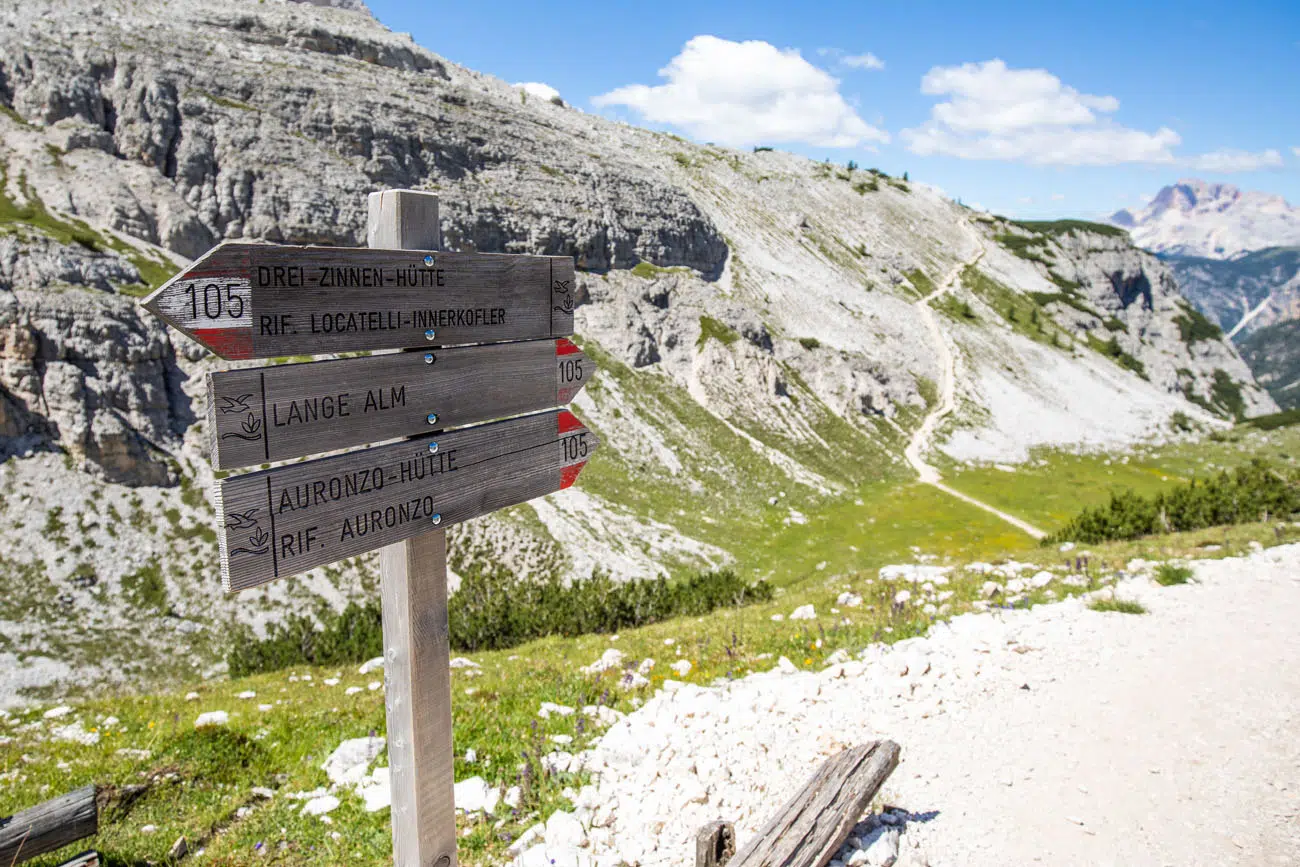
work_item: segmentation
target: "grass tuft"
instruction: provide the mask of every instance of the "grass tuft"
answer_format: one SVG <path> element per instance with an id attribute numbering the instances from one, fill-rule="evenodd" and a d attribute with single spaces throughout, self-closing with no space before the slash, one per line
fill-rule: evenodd
<path id="1" fill-rule="evenodd" d="M 1089 607 L 1092 611 L 1131 614 L 1146 614 L 1148 610 L 1137 601 L 1116 599 L 1098 599 L 1090 603 Z"/>
<path id="2" fill-rule="evenodd" d="M 1163 563 L 1158 566 L 1154 574 L 1155 581 L 1162 586 L 1172 586 L 1185 584 L 1192 580 L 1194 575 L 1193 570 L 1188 566 L 1170 563 Z"/>

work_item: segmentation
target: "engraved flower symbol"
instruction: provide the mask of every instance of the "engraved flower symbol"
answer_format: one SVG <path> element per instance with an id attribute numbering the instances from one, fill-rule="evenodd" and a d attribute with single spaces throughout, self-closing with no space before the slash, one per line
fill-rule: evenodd
<path id="1" fill-rule="evenodd" d="M 262 424 L 261 420 L 256 417 L 251 411 L 242 424 L 243 429 L 247 434 L 254 435 L 260 431 Z"/>

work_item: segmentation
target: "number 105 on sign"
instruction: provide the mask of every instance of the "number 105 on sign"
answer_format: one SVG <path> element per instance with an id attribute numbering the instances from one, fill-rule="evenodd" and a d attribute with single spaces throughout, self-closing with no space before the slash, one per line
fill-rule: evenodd
<path id="1" fill-rule="evenodd" d="M 563 443 L 565 455 L 565 460 L 577 460 L 587 457 L 589 447 L 587 441 L 587 434 L 583 433 L 575 436 L 564 439 Z"/>

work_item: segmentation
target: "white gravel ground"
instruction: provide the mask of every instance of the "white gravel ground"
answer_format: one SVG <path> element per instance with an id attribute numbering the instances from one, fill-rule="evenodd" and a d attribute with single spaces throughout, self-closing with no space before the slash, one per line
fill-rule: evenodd
<path id="1" fill-rule="evenodd" d="M 898 865 L 1279 865 L 1300 864 L 1300 550 L 1293 544 L 1243 558 L 1195 563 L 1197 583 L 1163 589 L 1142 574 L 1122 581 L 1117 594 L 1146 604 L 1147 615 L 1092 612 L 1078 599 L 1025 611 L 963 616 L 923 638 L 868 650 L 858 659 L 812 674 L 786 665 L 715 689 L 674 684 L 611 729 L 585 759 L 600 779 L 578 795 L 575 814 L 556 814 L 520 853 L 519 865 L 685 864 L 691 861 L 693 831 L 716 817 L 735 821 L 740 844 L 798 788 L 821 760 L 846 746 L 885 736 L 902 744 L 904 760 L 882 791 L 886 802 L 901 808 Z M 896 831 L 873 820 L 859 827 L 860 852 L 846 846 L 837 861 L 888 865 Z"/>

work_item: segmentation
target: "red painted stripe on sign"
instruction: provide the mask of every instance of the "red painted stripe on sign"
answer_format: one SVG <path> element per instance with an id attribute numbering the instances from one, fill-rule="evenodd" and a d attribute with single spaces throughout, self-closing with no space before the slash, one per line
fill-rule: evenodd
<path id="1" fill-rule="evenodd" d="M 560 489 L 565 489 L 573 485 L 586 462 L 585 461 L 578 464 L 561 468 L 561 480 Z"/>
<path id="2" fill-rule="evenodd" d="M 579 353 L 581 352 L 580 348 L 570 340 L 566 338 L 560 338 L 556 340 L 556 352 L 557 356 L 561 356 Z"/>
<path id="3" fill-rule="evenodd" d="M 557 414 L 558 432 L 561 435 L 575 430 L 585 428 L 585 425 L 571 412 L 567 410 L 562 410 Z"/>
<path id="4" fill-rule="evenodd" d="M 251 358 L 253 354 L 252 335 L 252 328 L 211 328 L 209 329 L 193 329 L 194 337 L 222 358 L 234 360 Z"/>

